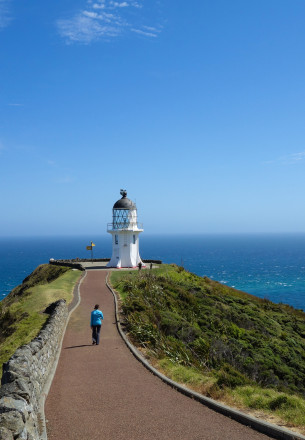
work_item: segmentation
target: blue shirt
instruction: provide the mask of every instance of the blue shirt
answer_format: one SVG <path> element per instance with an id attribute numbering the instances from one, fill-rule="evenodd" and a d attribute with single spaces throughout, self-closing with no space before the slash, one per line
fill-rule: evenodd
<path id="1" fill-rule="evenodd" d="M 95 310 L 91 312 L 91 322 L 90 324 L 91 326 L 96 325 L 102 325 L 103 315 L 102 311 L 98 310 Z"/>

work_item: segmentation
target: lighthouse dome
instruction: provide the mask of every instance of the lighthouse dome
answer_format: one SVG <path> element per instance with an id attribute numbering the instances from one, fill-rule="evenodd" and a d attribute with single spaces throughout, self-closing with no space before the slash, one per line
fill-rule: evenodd
<path id="1" fill-rule="evenodd" d="M 136 209 L 136 205 L 128 198 L 127 197 L 127 193 L 125 190 L 121 190 L 120 192 L 122 196 L 121 200 L 120 198 L 113 206 L 113 209 L 118 210 L 134 210 Z"/>

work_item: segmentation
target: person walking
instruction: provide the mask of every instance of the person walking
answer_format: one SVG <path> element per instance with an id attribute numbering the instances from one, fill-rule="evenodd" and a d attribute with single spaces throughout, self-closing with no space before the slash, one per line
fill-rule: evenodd
<path id="1" fill-rule="evenodd" d="M 92 331 L 92 345 L 99 345 L 100 333 L 102 322 L 103 318 L 104 320 L 103 314 L 101 310 L 99 310 L 99 306 L 100 305 L 96 304 L 93 311 L 91 313 L 91 320 L 90 324 Z"/>

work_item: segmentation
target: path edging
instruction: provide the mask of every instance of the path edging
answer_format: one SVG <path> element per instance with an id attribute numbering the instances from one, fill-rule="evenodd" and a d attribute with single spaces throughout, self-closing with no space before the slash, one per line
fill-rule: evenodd
<path id="1" fill-rule="evenodd" d="M 79 280 L 74 288 L 73 296 L 77 295 L 77 300 L 74 306 L 69 310 L 65 325 L 63 329 L 61 340 L 58 346 L 57 354 L 47 380 L 40 396 L 39 405 L 40 410 L 39 414 L 41 418 L 41 427 L 42 431 L 40 435 L 40 440 L 47 440 L 47 434 L 45 414 L 45 402 L 55 375 L 59 360 L 61 352 L 63 341 L 68 323 L 70 319 L 70 317 L 73 312 L 79 305 L 81 301 L 80 291 L 80 287 L 88 272 L 84 272 L 84 273 Z"/>
<path id="2" fill-rule="evenodd" d="M 128 339 L 123 331 L 120 323 L 117 297 L 115 292 L 110 285 L 108 281 L 109 275 L 108 271 L 106 279 L 106 285 L 113 295 L 115 304 L 115 318 L 118 331 L 125 343 L 132 353 L 148 370 L 158 377 L 164 382 L 173 388 L 185 395 L 196 400 L 214 410 L 228 417 L 237 421 L 242 424 L 250 427 L 264 434 L 271 436 L 276 439 L 281 440 L 305 440 L 305 436 L 280 427 L 243 413 L 242 412 L 225 405 L 194 391 L 193 391 L 170 379 L 161 373 L 151 365 Z"/>

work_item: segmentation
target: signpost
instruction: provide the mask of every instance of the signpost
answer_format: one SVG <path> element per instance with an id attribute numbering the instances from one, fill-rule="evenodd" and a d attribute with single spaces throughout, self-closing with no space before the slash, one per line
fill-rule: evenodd
<path id="1" fill-rule="evenodd" d="M 93 248 L 95 245 L 91 240 L 91 244 L 90 246 L 86 246 L 86 249 L 91 251 L 91 260 L 93 264 Z"/>

